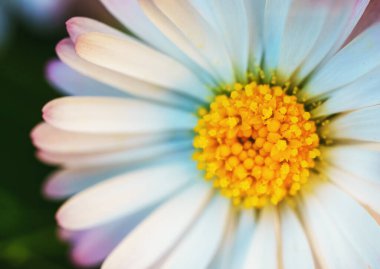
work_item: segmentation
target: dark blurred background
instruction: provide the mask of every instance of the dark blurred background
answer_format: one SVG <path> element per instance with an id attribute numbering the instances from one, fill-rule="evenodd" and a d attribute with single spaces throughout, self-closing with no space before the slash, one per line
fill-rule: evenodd
<path id="1" fill-rule="evenodd" d="M 29 133 L 33 126 L 41 120 L 41 108 L 45 102 L 59 95 L 45 82 L 43 75 L 45 61 L 54 56 L 54 45 L 59 39 L 59 34 L 44 36 L 36 34 L 19 21 L 14 21 L 12 25 L 13 31 L 7 45 L 3 50 L 0 59 L 0 85 L 3 98 L 0 106 L 1 136 L 1 158 L 0 208 L 1 212 L 0 223 L 0 268 L 49 268 L 53 269 L 72 268 L 67 261 L 65 246 L 57 241 L 54 213 L 58 205 L 44 200 L 41 194 L 41 184 L 46 175 L 52 170 L 38 162 L 34 157 L 34 150 L 30 142 Z M 58 29 L 62 36 L 64 35 L 63 29 Z"/>
<path id="2" fill-rule="evenodd" d="M 41 121 L 41 108 L 45 103 L 60 95 L 46 81 L 44 77 L 44 67 L 46 62 L 55 56 L 54 48 L 57 42 L 67 35 L 65 29 L 64 21 L 68 18 L 77 15 L 84 15 L 98 18 L 103 21 L 109 20 L 109 16 L 95 0 L 86 1 L 82 0 L 75 0 L 71 7 L 67 7 L 54 17 L 54 14 L 49 14 L 50 18 L 54 18 L 54 23 L 50 23 L 38 14 L 25 14 L 28 10 L 24 10 L 20 13 L 18 8 L 7 6 L 6 0 L 0 0 L 0 28 L 6 28 L 0 36 L 0 87 L 1 96 L 0 109 L 1 134 L 0 141 L 1 166 L 0 191 L 0 269 L 20 268 L 25 269 L 66 269 L 75 268 L 71 263 L 68 256 L 68 247 L 57 239 L 57 230 L 54 216 L 59 204 L 44 199 L 41 193 L 41 186 L 46 176 L 54 169 L 41 164 L 34 156 L 34 149 L 30 142 L 29 133 L 34 126 Z"/>

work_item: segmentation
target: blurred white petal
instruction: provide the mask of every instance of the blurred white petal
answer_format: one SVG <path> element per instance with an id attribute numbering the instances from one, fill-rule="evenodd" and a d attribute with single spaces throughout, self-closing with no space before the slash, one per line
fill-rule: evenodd
<path id="1" fill-rule="evenodd" d="M 192 130 L 196 122 L 196 117 L 189 112 L 185 112 L 168 107 L 152 104 L 142 101 L 130 99 L 94 97 L 64 97 L 52 101 L 43 107 L 43 114 L 45 121 L 55 127 L 70 131 L 82 132 L 115 133 L 137 133 L 165 131 Z"/>
<path id="2" fill-rule="evenodd" d="M 138 226 L 130 235 L 126 237 L 110 255 L 103 264 L 102 269 L 121 269 L 127 264 L 132 268 L 145 268 L 154 267 L 157 262 L 167 254 L 183 235 L 191 226 L 204 209 L 210 197 L 211 192 L 208 186 L 203 183 L 198 183 L 179 194 L 160 207 Z"/>
<path id="3" fill-rule="evenodd" d="M 57 219 L 61 226 L 67 229 L 76 230 L 91 228 L 103 223 L 109 222 L 125 216 L 130 215 L 150 206 L 164 199 L 177 190 L 185 186 L 190 180 L 195 178 L 196 170 L 185 161 L 178 161 L 170 164 L 155 166 L 123 174 L 99 184 L 76 195 L 67 201 L 59 210 L 57 214 Z"/>

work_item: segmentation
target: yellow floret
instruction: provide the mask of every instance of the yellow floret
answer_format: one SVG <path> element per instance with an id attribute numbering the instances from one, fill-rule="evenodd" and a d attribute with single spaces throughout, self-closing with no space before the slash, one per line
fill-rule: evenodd
<path id="1" fill-rule="evenodd" d="M 234 205 L 249 208 L 259 208 L 264 206 L 268 203 L 277 204 L 287 197 L 296 195 L 309 178 L 309 169 L 315 167 L 315 159 L 320 156 L 319 145 L 319 137 L 316 132 L 316 125 L 311 119 L 310 113 L 305 111 L 303 105 L 297 102 L 297 97 L 286 95 L 283 88 L 277 86 L 259 85 L 253 82 L 246 85 L 237 83 L 232 87 L 225 87 L 231 91 L 229 95 L 218 95 L 210 105 L 209 111 L 202 107 L 198 113 L 200 118 L 197 125 L 194 129 L 196 135 L 193 142 L 196 152 L 193 157 L 198 163 L 198 168 L 205 171 L 205 178 L 212 181 L 214 187 L 220 190 L 222 195 L 229 197 Z"/>

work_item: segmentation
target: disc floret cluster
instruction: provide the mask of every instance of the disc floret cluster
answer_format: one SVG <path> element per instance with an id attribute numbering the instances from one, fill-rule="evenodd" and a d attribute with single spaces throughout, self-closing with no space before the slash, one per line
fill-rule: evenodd
<path id="1" fill-rule="evenodd" d="M 296 195 L 303 185 L 308 182 L 310 170 L 315 167 L 316 160 L 320 155 L 318 148 L 320 142 L 316 124 L 311 118 L 310 112 L 306 112 L 303 104 L 299 103 L 296 96 L 287 95 L 284 87 L 261 84 L 251 82 L 245 85 L 237 83 L 232 87 L 226 87 L 226 94 L 217 95 L 208 108 L 202 108 L 198 110 L 199 120 L 194 130 L 196 134 L 193 143 L 196 150 L 193 157 L 197 164 L 199 169 L 203 171 L 206 179 L 212 181 L 214 187 L 220 190 L 221 194 L 231 199 L 234 205 L 249 208 L 261 208 L 269 203 L 276 204 L 288 197 Z"/>

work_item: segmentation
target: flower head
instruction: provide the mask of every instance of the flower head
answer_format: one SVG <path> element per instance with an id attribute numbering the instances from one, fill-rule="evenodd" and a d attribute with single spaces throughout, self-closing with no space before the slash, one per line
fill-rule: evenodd
<path id="1" fill-rule="evenodd" d="M 380 229 L 370 214 L 380 214 L 378 168 L 380 133 L 378 125 L 380 97 L 380 52 L 379 48 L 380 24 L 373 25 L 348 42 L 346 42 L 370 1 L 346 0 L 342 1 L 284 0 L 251 1 L 152 0 L 102 0 L 106 7 L 135 34 L 136 38 L 96 21 L 85 18 L 73 18 L 66 23 L 70 37 L 58 43 L 57 52 L 61 61 L 53 60 L 48 67 L 48 76 L 52 83 L 70 94 L 81 96 L 60 98 L 49 103 L 42 109 L 45 122 L 37 126 L 31 134 L 41 160 L 63 167 L 46 182 L 45 193 L 52 198 L 70 198 L 56 214 L 64 238 L 72 242 L 74 260 L 84 266 L 102 262 L 105 269 L 132 268 L 209 268 L 309 269 L 318 268 L 380 268 Z"/>

